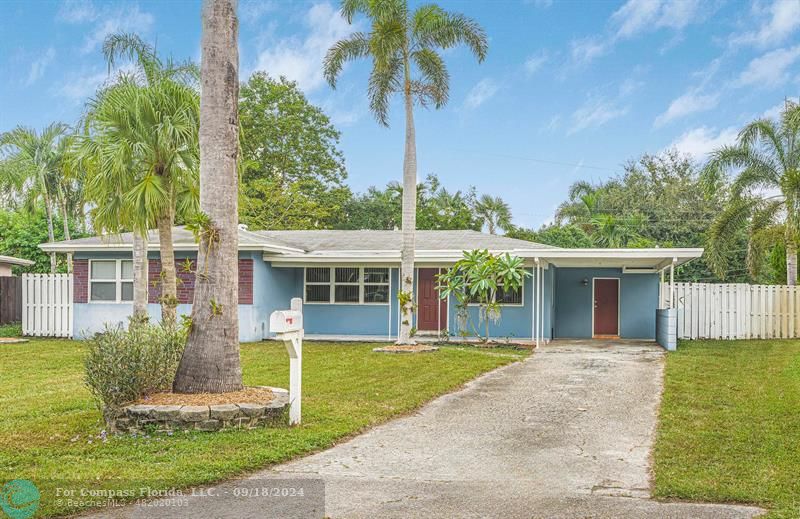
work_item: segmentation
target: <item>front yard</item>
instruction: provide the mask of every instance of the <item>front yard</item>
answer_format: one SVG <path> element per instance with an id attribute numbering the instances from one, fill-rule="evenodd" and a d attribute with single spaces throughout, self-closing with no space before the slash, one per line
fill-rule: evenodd
<path id="1" fill-rule="evenodd" d="M 771 341 L 689 341 L 680 343 L 678 351 L 667 355 L 665 385 L 655 452 L 655 496 L 662 498 L 716 502 L 736 502 L 757 504 L 771 509 L 770 517 L 800 518 L 800 340 L 775 340 Z"/>
<path id="2" fill-rule="evenodd" d="M 215 433 L 180 433 L 147 437 L 102 437 L 102 419 L 82 381 L 83 346 L 80 342 L 61 340 L 33 340 L 29 343 L 0 345 L 0 406 L 3 410 L 0 425 L 0 483 L 15 479 L 31 479 L 42 492 L 40 512 L 44 515 L 70 514 L 76 510 L 49 498 L 60 481 L 70 480 L 69 486 L 111 489 L 136 485 L 189 486 L 223 479 L 330 446 L 343 438 L 395 416 L 409 412 L 438 395 L 449 392 L 482 373 L 522 358 L 527 353 L 509 349 L 482 350 L 470 347 L 445 346 L 438 353 L 409 355 L 372 353 L 373 344 L 331 344 L 307 342 L 304 347 L 303 420 L 301 427 Z M 288 357 L 281 343 L 257 343 L 241 345 L 245 383 L 288 387 Z"/>

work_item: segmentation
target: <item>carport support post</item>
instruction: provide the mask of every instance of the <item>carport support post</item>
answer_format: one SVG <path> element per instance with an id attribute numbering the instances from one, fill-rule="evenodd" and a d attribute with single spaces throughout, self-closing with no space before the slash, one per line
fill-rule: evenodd
<path id="1" fill-rule="evenodd" d="M 535 271 L 533 291 L 534 293 L 532 309 L 533 315 L 532 337 L 535 341 L 535 345 L 538 349 L 540 345 L 539 335 L 540 313 L 539 296 L 540 290 L 540 274 L 541 270 L 539 258 L 534 258 L 535 266 L 534 273 Z"/>
<path id="2" fill-rule="evenodd" d="M 673 258 L 673 260 L 670 266 L 670 308 L 675 308 L 675 304 L 674 301 L 675 297 L 674 276 L 674 271 L 675 263 L 677 262 L 677 258 Z"/>

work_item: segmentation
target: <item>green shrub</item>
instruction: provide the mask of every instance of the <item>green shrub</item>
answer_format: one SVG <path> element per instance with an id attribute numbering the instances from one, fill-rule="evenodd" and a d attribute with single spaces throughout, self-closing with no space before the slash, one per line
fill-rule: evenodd
<path id="1" fill-rule="evenodd" d="M 18 337 L 22 336 L 22 328 L 21 323 L 12 323 L 10 324 L 0 325 L 0 337 Z"/>
<path id="2" fill-rule="evenodd" d="M 88 343 L 88 353 L 85 359 L 85 382 L 104 412 L 112 412 L 125 404 L 157 391 L 168 390 L 171 386 L 186 343 L 186 334 L 183 328 L 176 326 L 138 324 L 126 330 L 116 327 L 107 326 L 103 332 L 95 335 Z"/>

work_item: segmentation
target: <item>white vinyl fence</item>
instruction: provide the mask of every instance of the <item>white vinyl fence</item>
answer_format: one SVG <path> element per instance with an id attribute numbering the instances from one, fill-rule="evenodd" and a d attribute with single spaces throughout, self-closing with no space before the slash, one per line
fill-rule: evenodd
<path id="1" fill-rule="evenodd" d="M 22 274 L 22 321 L 23 335 L 30 336 L 65 337 L 72 337 L 73 329 L 73 279 L 71 274 Z"/>
<path id="2" fill-rule="evenodd" d="M 681 283 L 675 283 L 675 307 L 677 311 L 678 337 L 685 339 L 751 339 L 800 338 L 800 289 L 795 286 L 772 285 Z M 669 308 L 670 288 L 669 282 L 661 285 L 661 308 Z"/>

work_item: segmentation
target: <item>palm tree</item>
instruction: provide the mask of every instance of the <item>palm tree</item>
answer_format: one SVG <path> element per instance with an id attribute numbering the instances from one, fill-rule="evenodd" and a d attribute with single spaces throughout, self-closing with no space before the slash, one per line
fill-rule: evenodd
<path id="1" fill-rule="evenodd" d="M 737 230 L 747 226 L 749 238 L 747 255 L 748 267 L 752 275 L 756 275 L 768 245 L 774 245 L 776 230 L 781 229 L 786 251 L 787 284 L 797 284 L 797 248 L 800 226 L 800 105 L 788 101 L 779 121 L 764 118 L 753 121 L 741 130 L 734 145 L 724 146 L 714 151 L 702 174 L 708 189 L 716 189 L 722 181 L 723 175 L 733 172 L 738 172 L 731 186 L 731 200 L 709 229 L 707 255 L 710 265 L 721 278 L 728 270 L 727 253 L 734 243 Z"/>
<path id="2" fill-rule="evenodd" d="M 483 194 L 475 205 L 475 210 L 479 218 L 487 228 L 490 234 L 495 234 L 498 228 L 506 232 L 512 228 L 511 217 L 511 211 L 507 203 L 499 197 L 493 197 L 487 194 Z"/>
<path id="3" fill-rule="evenodd" d="M 70 127 L 62 123 L 52 123 L 40 133 L 33 129 L 20 126 L 0 135 L 0 150 L 4 156 L 0 164 L 0 187 L 17 190 L 22 193 L 28 205 L 34 206 L 41 201 L 44 205 L 47 221 L 49 242 L 54 242 L 54 209 L 61 209 L 64 228 L 64 239 L 70 239 L 69 224 L 70 216 L 67 210 L 63 171 L 68 131 Z M 51 252 L 51 274 L 56 272 L 56 254 Z M 71 271 L 71 255 L 68 259 L 68 267 Z"/>
<path id="4" fill-rule="evenodd" d="M 202 54 L 201 80 L 203 85 L 200 132 L 200 186 L 201 212 L 195 224 L 200 239 L 190 333 L 173 385 L 173 391 L 185 393 L 237 391 L 243 387 L 238 338 L 238 177 L 237 164 L 239 152 L 238 103 L 239 87 L 238 22 L 236 12 L 236 0 L 206 0 L 203 5 Z"/>
<path id="5" fill-rule="evenodd" d="M 590 219 L 593 228 L 591 236 L 594 242 L 599 246 L 609 248 L 620 248 L 627 247 L 637 240 L 642 239 L 639 231 L 643 228 L 644 220 L 642 216 L 636 214 L 623 217 L 619 217 L 605 213 L 598 213 Z"/>
<path id="6" fill-rule="evenodd" d="M 392 94 L 402 94 L 405 111 L 405 146 L 403 172 L 402 235 L 401 262 L 401 289 L 398 295 L 402 304 L 402 317 L 397 343 L 411 343 L 411 325 L 416 217 L 416 146 L 413 108 L 415 101 L 423 106 L 443 107 L 449 99 L 449 73 L 438 51 L 465 43 L 480 63 L 484 60 L 488 47 L 487 39 L 483 30 L 476 22 L 460 14 L 447 12 L 433 4 L 424 5 L 410 12 L 407 0 L 342 0 L 341 13 L 350 24 L 358 13 L 370 19 L 371 27 L 369 33 L 357 32 L 332 46 L 324 60 L 324 75 L 333 89 L 345 63 L 362 58 L 371 58 L 372 64 L 368 87 L 368 97 L 371 111 L 381 125 L 388 126 L 388 115 Z"/>
<path id="7" fill-rule="evenodd" d="M 161 303 L 162 321 L 174 323 L 176 319 L 177 283 L 172 233 L 176 215 L 186 219 L 197 213 L 199 99 L 197 88 L 197 69 L 195 65 L 163 62 L 152 47 L 133 34 L 113 34 L 105 40 L 103 50 L 110 69 L 114 67 L 118 58 L 127 57 L 135 61 L 135 72 L 120 73 L 115 83 L 99 92 L 89 103 L 84 123 L 85 134 L 77 139 L 82 158 L 95 166 L 89 173 L 86 183 L 95 204 L 93 218 L 112 231 L 125 227 L 140 235 L 135 241 L 137 257 L 143 257 L 141 248 L 146 245 L 145 234 L 154 222 L 158 229 L 161 265 Z M 127 219 L 114 219 L 117 214 L 127 215 Z M 137 264 L 135 271 L 143 272 L 141 264 Z"/>
<path id="8" fill-rule="evenodd" d="M 592 229 L 591 219 L 598 213 L 600 202 L 600 190 L 588 182 L 584 181 L 579 181 L 572 184 L 570 187 L 567 201 L 560 204 L 556 211 L 555 218 L 556 225 L 561 225 L 565 222 L 569 224 L 575 224 L 581 226 L 586 233 L 591 233 Z"/>

